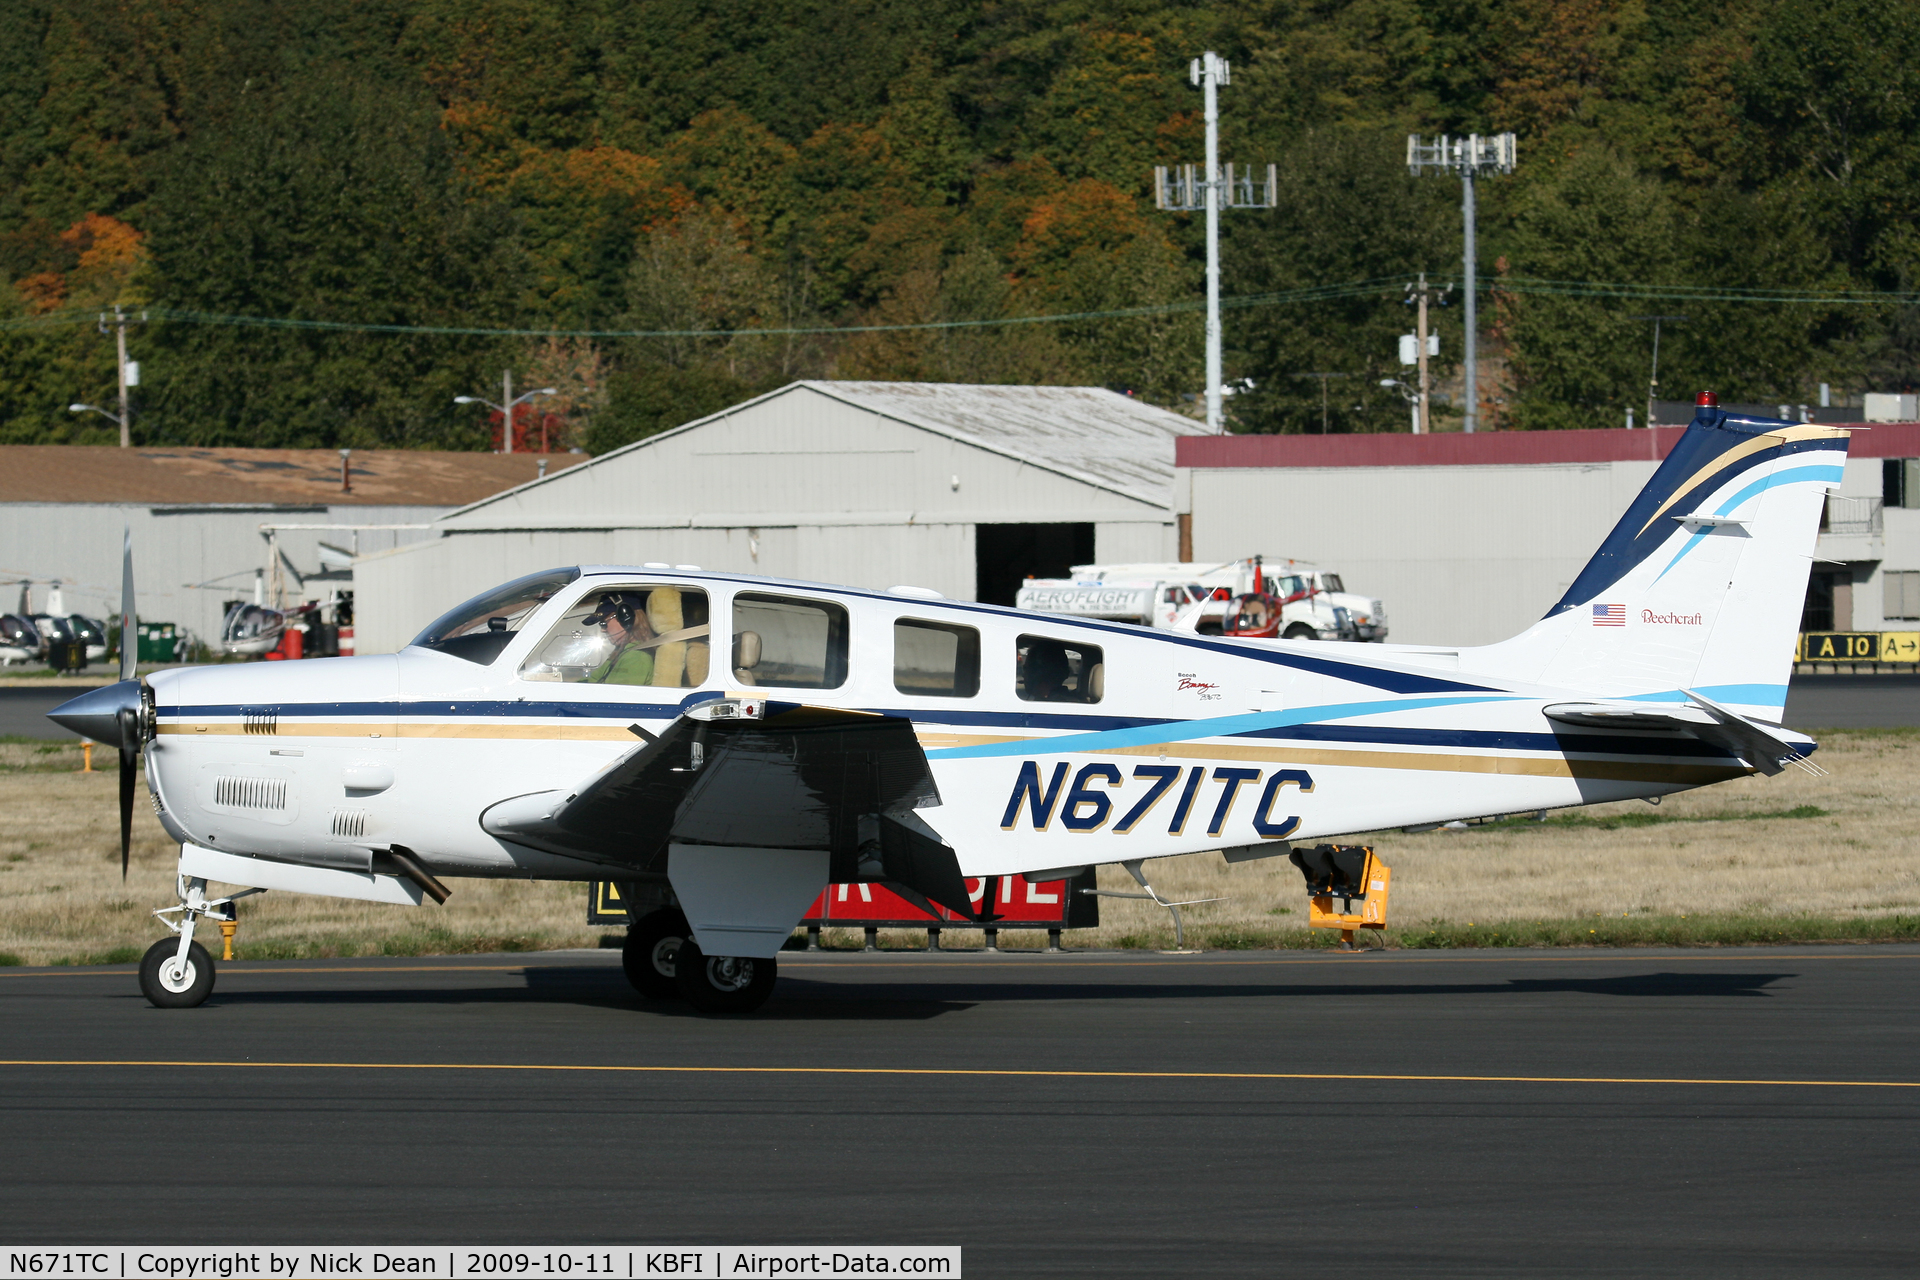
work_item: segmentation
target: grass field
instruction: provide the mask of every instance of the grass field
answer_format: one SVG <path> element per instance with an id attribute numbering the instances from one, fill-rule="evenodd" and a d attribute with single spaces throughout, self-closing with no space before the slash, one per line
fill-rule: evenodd
<path id="1" fill-rule="evenodd" d="M 1633 801 L 1423 835 L 1380 832 L 1364 838 L 1395 871 L 1387 945 L 1688 944 L 1920 937 L 1920 730 L 1816 733 L 1827 778 L 1798 773 L 1731 782 L 1670 798 L 1657 808 Z M 79 747 L 15 741 L 0 744 L 0 953 L 14 963 L 92 963 L 133 959 L 164 932 L 148 912 L 172 902 L 176 847 L 168 843 L 142 792 L 136 807 L 132 870 L 124 884 L 118 869 L 116 780 L 111 752 L 95 751 L 106 772 L 81 773 Z M 447 906 L 409 909 L 287 894 L 266 894 L 243 903 L 237 954 L 252 958 L 594 947 L 607 931 L 584 925 L 584 885 L 461 879 Z M 1226 897 L 1225 901 L 1185 909 L 1189 946 L 1252 947 L 1326 945 L 1331 939 L 1303 927 L 1306 902 L 1299 874 L 1283 857 L 1228 868 L 1216 853 L 1148 863 L 1155 888 L 1173 898 Z M 1102 899 L 1102 927 L 1068 934 L 1068 945 L 1170 947 L 1174 938 L 1167 912 L 1146 902 Z M 1003 946 L 1041 946 L 1045 936 L 1008 932 Z M 1119 868 L 1104 868 L 1102 887 L 1134 888 Z M 977 945 L 977 933 L 949 932 L 956 946 Z M 904 934 L 883 943 L 919 946 L 924 935 Z M 858 935 L 829 935 L 850 946 Z"/>

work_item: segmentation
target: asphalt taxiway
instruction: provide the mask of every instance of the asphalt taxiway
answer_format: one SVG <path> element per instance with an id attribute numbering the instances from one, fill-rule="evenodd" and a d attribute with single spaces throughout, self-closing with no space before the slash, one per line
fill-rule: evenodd
<path id="1" fill-rule="evenodd" d="M 8 1243 L 959 1243 L 973 1276 L 1395 1275 L 1911 1275 L 1919 1262 L 1920 948 L 1867 946 L 1670 951 L 1118 954 L 788 954 L 770 1004 L 750 1017 L 717 1020 L 635 998 L 610 953 L 226 964 L 202 1009 L 155 1011 L 139 995 L 130 969 L 0 970 L 1 1239 Z"/>

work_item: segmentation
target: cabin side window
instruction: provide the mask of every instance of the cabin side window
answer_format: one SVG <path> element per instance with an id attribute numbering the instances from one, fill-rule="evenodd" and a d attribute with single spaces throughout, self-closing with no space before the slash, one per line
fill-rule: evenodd
<path id="1" fill-rule="evenodd" d="M 973 697 L 979 690 L 980 634 L 975 628 L 902 618 L 894 624 L 894 687 L 902 694 L 937 697 Z"/>
<path id="2" fill-rule="evenodd" d="M 848 616 L 845 609 L 834 603 L 757 593 L 742 593 L 734 598 L 731 664 L 734 681 L 748 687 L 768 686 L 827 689 L 845 684 L 848 668 Z"/>
<path id="3" fill-rule="evenodd" d="M 706 684 L 711 662 L 708 602 L 706 592 L 677 586 L 624 585 L 588 592 L 567 611 L 520 668 L 520 678 L 531 681 L 684 688 Z"/>
<path id="4" fill-rule="evenodd" d="M 1066 642 L 1043 636 L 1023 635 L 1017 638 L 1016 663 L 1016 694 L 1022 701 L 1090 704 L 1101 702 L 1104 690 L 1104 661 L 1102 648 L 1077 642 Z"/>

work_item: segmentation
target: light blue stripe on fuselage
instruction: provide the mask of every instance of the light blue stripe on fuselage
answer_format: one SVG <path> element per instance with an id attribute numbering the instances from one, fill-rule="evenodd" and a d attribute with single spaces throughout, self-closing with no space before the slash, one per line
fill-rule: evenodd
<path id="1" fill-rule="evenodd" d="M 1402 711 L 1480 703 L 1525 700 L 1513 695 L 1392 700 L 1317 706 L 1288 711 L 1262 712 L 1124 729 L 926 751 L 929 761 L 1019 755 L 1027 756 L 1102 751 L 1248 734 L 1263 730 Z"/>

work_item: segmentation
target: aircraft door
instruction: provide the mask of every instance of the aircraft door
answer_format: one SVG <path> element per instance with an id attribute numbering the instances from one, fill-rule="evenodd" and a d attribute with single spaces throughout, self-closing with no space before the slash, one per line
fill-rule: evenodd
<path id="1" fill-rule="evenodd" d="M 705 589 L 675 584 L 617 582 L 586 592 L 549 626 L 515 671 L 514 694 L 521 705 L 547 704 L 559 721 L 606 722 L 602 727 L 624 746 L 632 745 L 626 724 L 672 720 L 692 690 L 727 686 L 727 671 L 716 666 L 711 601 Z"/>

